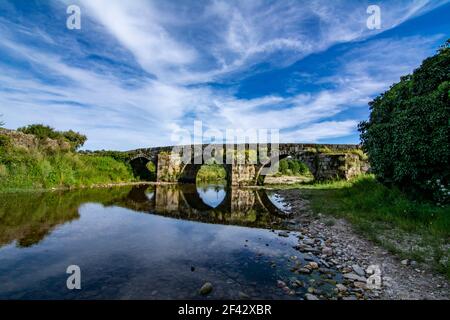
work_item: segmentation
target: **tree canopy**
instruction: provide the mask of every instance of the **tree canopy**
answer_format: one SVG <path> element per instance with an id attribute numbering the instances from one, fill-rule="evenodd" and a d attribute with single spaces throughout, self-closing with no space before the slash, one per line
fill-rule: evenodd
<path id="1" fill-rule="evenodd" d="M 430 197 L 441 203 L 449 201 L 450 155 L 450 39 L 438 50 L 437 54 L 424 60 L 421 66 L 410 75 L 402 77 L 399 83 L 393 85 L 389 90 L 377 97 L 369 103 L 371 113 L 368 121 L 364 121 L 359 124 L 362 144 L 369 157 L 372 170 L 380 180 L 386 184 L 396 185 L 402 189 L 417 195 L 424 195 Z"/>

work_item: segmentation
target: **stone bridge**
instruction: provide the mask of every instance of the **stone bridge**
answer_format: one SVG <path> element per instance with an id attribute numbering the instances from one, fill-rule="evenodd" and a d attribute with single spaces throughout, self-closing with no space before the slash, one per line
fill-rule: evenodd
<path id="1" fill-rule="evenodd" d="M 217 144 L 215 145 L 204 145 L 178 146 L 175 153 L 173 146 L 140 149 L 128 151 L 126 153 L 135 175 L 145 180 L 155 179 L 159 182 L 172 182 L 195 183 L 198 171 L 204 163 L 204 159 L 212 159 L 214 163 L 222 164 L 227 172 L 227 180 L 230 185 L 254 185 L 263 184 L 266 172 L 263 170 L 275 165 L 281 160 L 287 158 L 298 160 L 306 164 L 316 180 L 349 179 L 359 174 L 367 172 L 369 166 L 363 155 L 359 145 L 337 144 L 284 144 L 274 145 L 238 144 Z M 147 167 L 148 162 L 152 162 L 156 169 L 156 177 L 152 177 Z M 187 156 L 184 150 L 192 150 Z"/>

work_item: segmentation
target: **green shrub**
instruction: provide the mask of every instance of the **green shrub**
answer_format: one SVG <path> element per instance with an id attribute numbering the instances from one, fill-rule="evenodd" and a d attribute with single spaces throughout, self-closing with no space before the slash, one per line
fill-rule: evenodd
<path id="1" fill-rule="evenodd" d="M 225 168 L 222 165 L 218 164 L 206 164 L 208 165 L 203 165 L 198 172 L 197 177 L 197 181 L 206 182 L 223 181 L 226 179 L 227 175 Z"/>
<path id="2" fill-rule="evenodd" d="M 76 150 L 82 146 L 88 140 L 86 136 L 72 130 L 66 131 L 57 131 L 52 127 L 41 124 L 34 124 L 23 127 L 17 129 L 17 130 L 27 134 L 31 134 L 36 136 L 39 140 L 44 140 L 48 138 L 56 140 L 60 140 L 61 139 L 68 142 L 71 146 L 72 150 Z"/>
<path id="3" fill-rule="evenodd" d="M 281 159 L 279 163 L 279 173 L 283 175 L 309 175 L 310 171 L 306 164 L 300 161 L 293 159 Z"/>
<path id="4" fill-rule="evenodd" d="M 423 61 L 422 65 L 410 75 L 401 78 L 400 82 L 394 85 L 387 91 L 369 103 L 371 112 L 369 120 L 360 123 L 359 129 L 363 146 L 368 155 L 372 170 L 380 181 L 386 184 L 394 185 L 414 195 L 428 197 L 440 202 L 448 202 L 450 198 L 450 87 L 450 38 L 436 55 Z"/>
<path id="5" fill-rule="evenodd" d="M 9 136 L 0 134 L 0 148 L 2 147 L 6 147 L 10 146 L 11 142 L 11 140 Z"/>

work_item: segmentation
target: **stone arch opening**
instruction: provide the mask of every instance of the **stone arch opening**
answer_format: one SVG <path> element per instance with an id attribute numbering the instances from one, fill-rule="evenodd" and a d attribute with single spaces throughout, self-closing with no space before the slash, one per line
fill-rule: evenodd
<path id="1" fill-rule="evenodd" d="M 310 181 L 315 179 L 316 165 L 315 157 L 304 156 L 302 155 L 293 157 L 288 154 L 280 154 L 276 160 L 278 170 L 270 176 L 283 175 L 303 175 L 306 177 L 310 177 Z M 257 172 L 256 177 L 256 181 L 257 185 L 264 185 L 267 175 L 262 174 L 263 169 L 271 167 L 271 162 L 267 162 L 267 163 L 261 166 Z"/>
<path id="2" fill-rule="evenodd" d="M 218 164 L 186 164 L 182 167 L 180 175 L 178 181 L 184 183 L 191 183 L 195 184 L 201 182 L 205 183 L 208 182 L 226 182 L 226 184 L 230 184 L 230 174 L 231 166 L 224 164 Z"/>
<path id="3" fill-rule="evenodd" d="M 183 197 L 190 208 L 195 210 L 199 212 L 208 212 L 214 210 L 220 210 L 223 206 L 226 201 L 227 203 L 228 190 L 223 189 L 224 194 L 218 202 L 213 204 L 203 197 L 201 192 L 200 192 L 196 185 L 189 184 L 191 185 L 184 185 L 181 190 Z"/>
<path id="4" fill-rule="evenodd" d="M 155 181 L 156 179 L 156 164 L 145 156 L 139 156 L 130 160 L 130 165 L 132 169 L 133 173 L 133 175 L 141 180 L 148 181 Z"/>

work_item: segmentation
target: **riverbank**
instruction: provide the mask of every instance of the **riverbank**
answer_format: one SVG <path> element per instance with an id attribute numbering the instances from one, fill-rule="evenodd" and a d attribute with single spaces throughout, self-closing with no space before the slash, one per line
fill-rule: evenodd
<path id="1" fill-rule="evenodd" d="M 64 189 L 90 187 L 94 187 L 106 185 L 137 182 L 130 167 L 124 163 L 109 157 L 90 156 L 77 154 L 71 152 L 47 154 L 37 150 L 33 151 L 25 150 L 15 148 L 0 153 L 0 192 L 21 190 Z"/>
<path id="2" fill-rule="evenodd" d="M 361 278 L 347 279 L 346 298 L 358 298 L 359 289 L 366 288 L 360 280 L 371 276 L 366 271 L 370 265 L 379 265 L 382 275 L 382 290 L 375 294 L 374 298 L 391 299 L 449 299 L 448 264 L 449 245 L 448 236 L 448 209 L 414 202 L 416 211 L 431 215 L 426 220 L 417 216 L 413 219 L 405 214 L 397 216 L 400 209 L 404 211 L 405 203 L 412 202 L 391 189 L 392 196 L 384 195 L 384 200 L 377 199 L 378 203 L 371 203 L 383 187 L 376 185 L 372 177 L 364 177 L 351 182 L 305 185 L 278 189 L 277 192 L 291 208 L 291 217 L 286 226 L 287 229 L 301 232 L 303 238 L 299 238 L 299 249 L 321 253 L 331 266 L 337 267 L 343 273 L 355 274 Z M 356 199 L 362 196 L 353 188 L 357 188 L 365 195 L 356 205 Z M 369 185 L 373 189 L 371 194 L 366 191 Z"/>
<path id="3" fill-rule="evenodd" d="M 108 156 L 81 154 L 75 151 L 76 147 L 69 138 L 77 133 L 71 132 L 58 132 L 46 127 L 47 135 L 39 135 L 4 129 L 0 129 L 0 192 L 26 190 L 46 190 L 94 187 L 105 185 L 138 182 L 134 176 L 130 165 L 124 162 Z"/>

